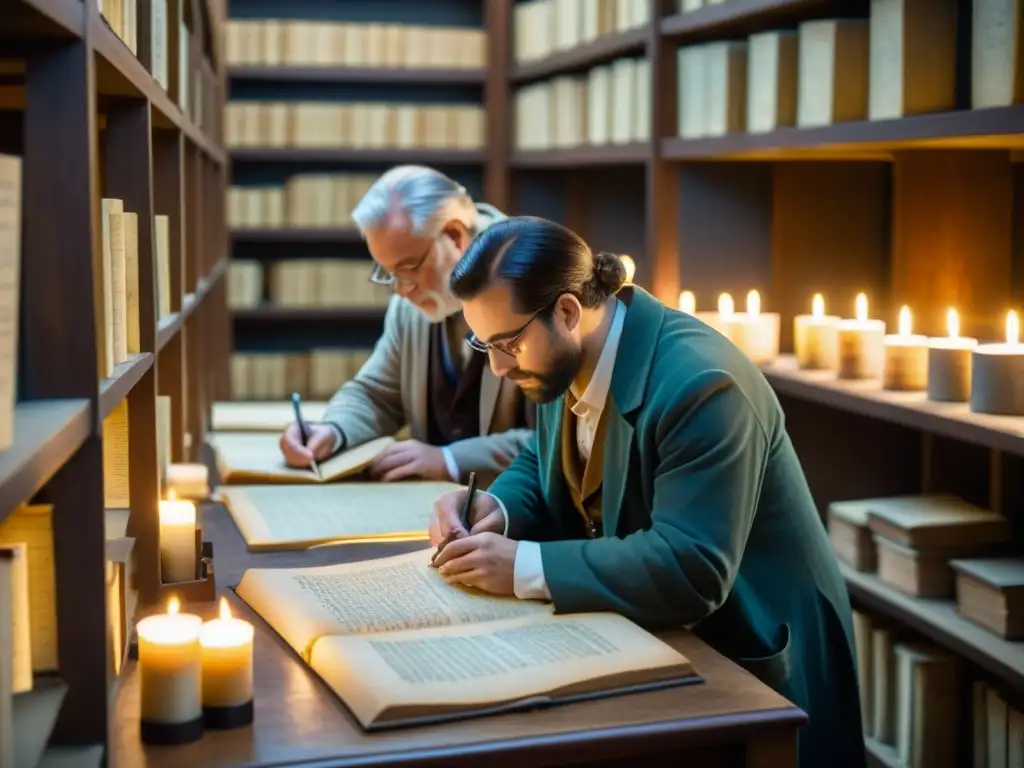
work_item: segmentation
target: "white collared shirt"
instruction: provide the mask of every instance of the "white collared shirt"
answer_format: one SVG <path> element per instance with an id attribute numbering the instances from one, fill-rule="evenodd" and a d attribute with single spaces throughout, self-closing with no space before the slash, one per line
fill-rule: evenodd
<path id="1" fill-rule="evenodd" d="M 600 420 L 608 398 L 618 349 L 626 314 L 626 307 L 621 301 L 617 301 L 614 315 L 596 367 L 587 388 L 580 397 L 573 391 L 578 400 L 572 410 L 577 419 L 576 435 L 577 447 L 581 458 L 585 463 L 590 457 Z M 544 575 L 540 547 L 537 542 L 519 541 L 514 564 L 514 594 L 521 599 L 551 599 Z M 506 519 L 505 534 L 508 535 L 508 516 L 503 504 L 498 500 Z"/>

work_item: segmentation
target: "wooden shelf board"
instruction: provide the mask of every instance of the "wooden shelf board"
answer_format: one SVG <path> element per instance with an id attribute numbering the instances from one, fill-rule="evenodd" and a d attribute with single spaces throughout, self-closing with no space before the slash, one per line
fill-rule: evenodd
<path id="1" fill-rule="evenodd" d="M 831 156 L 837 159 L 886 159 L 892 150 L 931 148 L 958 149 L 1009 148 L 1024 147 L 1024 106 L 1008 107 L 927 114 L 892 120 L 848 122 L 813 128 L 784 128 L 765 134 L 732 133 L 722 137 L 700 139 L 662 138 L 662 156 L 669 160 L 730 159 L 814 159 Z"/>
<path id="2" fill-rule="evenodd" d="M 184 315 L 180 312 L 172 312 L 158 321 L 157 327 L 156 350 L 158 352 L 162 350 L 174 337 L 180 330 L 184 320 Z"/>
<path id="3" fill-rule="evenodd" d="M 370 149 L 315 147 L 240 147 L 231 149 L 231 159 L 236 162 L 344 162 L 386 164 L 412 163 L 427 164 L 479 164 L 485 162 L 486 154 L 483 150 L 436 149 Z"/>
<path id="4" fill-rule="evenodd" d="M 265 304 L 257 307 L 247 308 L 236 308 L 231 310 L 233 317 L 236 321 L 299 321 L 304 322 L 345 321 L 362 322 L 383 320 L 387 307 L 283 307 L 270 304 Z"/>
<path id="5" fill-rule="evenodd" d="M 14 413 L 14 442 L 10 448 L 0 453 L 0 521 L 4 520 L 17 507 L 31 498 L 74 454 L 93 430 L 89 399 L 68 399 L 64 400 L 43 400 L 18 403 Z"/>
<path id="6" fill-rule="evenodd" d="M 4 28 L 0 33 L 5 35 L 9 33 L 33 35 L 33 34 L 81 37 L 85 29 L 86 7 L 83 0 L 15 0 L 10 6 L 4 9 Z"/>
<path id="7" fill-rule="evenodd" d="M 642 164 L 648 159 L 650 147 L 645 143 L 632 143 L 623 145 L 584 146 L 567 149 L 559 149 L 539 151 L 523 151 L 513 152 L 510 158 L 510 167 L 520 169 L 539 168 L 569 168 L 595 166 Z"/>
<path id="8" fill-rule="evenodd" d="M 852 597 L 870 609 L 897 619 L 921 634 L 961 655 L 980 668 L 996 676 L 1010 686 L 1018 690 L 1024 690 L 1024 643 L 1006 641 L 982 627 L 959 617 L 954 600 L 924 599 L 908 596 L 884 584 L 873 574 L 858 572 L 844 563 L 839 564 Z"/>
<path id="9" fill-rule="evenodd" d="M 830 0 L 729 0 L 729 2 L 717 5 L 707 5 L 695 11 L 668 16 L 660 20 L 661 35 L 674 37 L 713 33 L 721 34 L 734 27 L 737 31 L 748 32 L 756 25 L 772 25 L 809 18 L 811 12 L 840 4 Z"/>
<path id="10" fill-rule="evenodd" d="M 153 125 L 159 127 L 180 129 L 186 137 L 214 161 L 221 164 L 225 162 L 225 151 L 187 118 L 166 92 L 153 78 L 138 59 L 99 14 L 90 13 L 92 41 L 97 57 L 97 89 L 100 94 L 120 96 L 144 97 L 150 101 L 153 112 Z"/>
<path id="11" fill-rule="evenodd" d="M 147 352 L 131 356 L 126 362 L 114 366 L 113 376 L 103 380 L 100 385 L 99 401 L 100 419 L 106 418 L 131 391 L 144 375 L 153 365 L 154 357 L 153 353 Z"/>
<path id="12" fill-rule="evenodd" d="M 433 68 L 401 68 L 278 66 L 235 66 L 228 69 L 229 79 L 236 80 L 286 82 L 320 82 L 343 83 L 443 85 L 456 84 L 483 84 L 486 70 L 477 69 Z"/>
<path id="13" fill-rule="evenodd" d="M 308 228 L 284 227 L 282 228 L 247 228 L 232 230 L 231 236 L 234 242 L 260 243 L 358 243 L 364 240 L 356 227 L 328 228 Z"/>
<path id="14" fill-rule="evenodd" d="M 930 433 L 981 445 L 1024 457 L 1024 417 L 1000 416 L 972 413 L 965 403 L 942 403 L 928 401 L 924 392 L 895 392 L 882 390 L 879 380 L 852 381 L 836 379 L 833 372 L 800 370 L 792 356 L 783 356 L 773 364 L 761 368 L 774 389 L 783 394 Z"/>
<path id="15" fill-rule="evenodd" d="M 556 52 L 540 60 L 520 65 L 513 65 L 509 77 L 512 82 L 521 82 L 549 77 L 554 75 L 581 71 L 622 56 L 643 52 L 649 35 L 649 28 L 645 26 L 623 32 L 605 35 L 591 42 L 563 51 Z"/>

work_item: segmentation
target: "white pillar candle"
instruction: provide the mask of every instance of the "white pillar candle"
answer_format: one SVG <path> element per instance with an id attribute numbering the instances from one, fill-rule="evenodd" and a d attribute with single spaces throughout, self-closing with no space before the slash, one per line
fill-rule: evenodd
<path id="1" fill-rule="evenodd" d="M 971 389 L 971 367 L 972 351 L 978 344 L 977 339 L 959 336 L 959 316 L 954 308 L 950 308 L 947 313 L 947 336 L 929 339 L 928 362 L 928 399 L 932 401 L 947 402 L 965 402 L 969 400 Z"/>
<path id="2" fill-rule="evenodd" d="M 198 554 L 196 550 L 196 508 L 192 502 L 178 499 L 159 500 L 161 572 L 163 583 L 173 583 L 196 580 Z"/>
<path id="3" fill-rule="evenodd" d="M 202 651 L 202 702 L 206 724 L 215 728 L 235 727 L 251 723 L 253 716 L 253 646 L 254 630 L 251 623 L 232 617 L 227 600 L 222 597 L 220 604 L 220 617 L 204 624 L 200 636 Z"/>
<path id="4" fill-rule="evenodd" d="M 756 365 L 770 364 L 778 357 L 779 343 L 780 317 L 778 313 L 763 313 L 760 309 L 760 296 L 756 290 L 751 290 L 747 297 L 747 309 L 745 313 L 734 314 L 731 319 L 726 321 L 729 331 L 727 335 Z"/>
<path id="5" fill-rule="evenodd" d="M 879 378 L 882 373 L 884 353 L 885 321 L 869 318 L 867 298 L 863 293 L 857 295 L 855 303 L 855 318 L 840 320 L 837 324 L 837 367 L 838 377 L 842 379 L 864 379 Z"/>
<path id="6" fill-rule="evenodd" d="M 694 316 L 696 312 L 696 303 L 695 296 L 691 291 L 685 290 L 680 293 L 679 302 L 679 310 L 684 313 Z"/>
<path id="7" fill-rule="evenodd" d="M 814 295 L 812 302 L 812 314 L 797 315 L 794 319 L 794 349 L 797 362 L 800 369 L 819 370 L 834 370 L 837 366 L 837 325 L 840 319 L 837 315 L 825 315 L 823 296 L 819 293 Z"/>
<path id="8" fill-rule="evenodd" d="M 729 330 L 728 326 L 735 313 L 733 299 L 729 293 L 723 293 L 718 296 L 717 311 L 713 312 L 703 311 L 694 313 L 694 316 L 728 338 L 729 336 Z"/>
<path id="9" fill-rule="evenodd" d="M 972 412 L 1005 415 L 1024 415 L 1024 345 L 1019 342 L 1019 321 L 1016 313 L 1011 310 L 1006 319 L 1006 343 L 980 344 L 974 348 L 972 354 L 972 374 L 970 406 Z"/>
<path id="10" fill-rule="evenodd" d="M 202 622 L 199 616 L 179 613 L 179 600 L 173 596 L 169 601 L 167 613 L 152 615 L 139 621 L 136 628 L 138 643 L 138 668 L 140 680 L 140 700 L 142 736 L 147 743 L 182 743 L 200 738 L 203 731 L 201 650 L 199 640 Z"/>
<path id="11" fill-rule="evenodd" d="M 620 253 L 619 258 L 625 268 L 626 275 L 625 280 L 626 283 L 632 283 L 635 277 L 636 267 L 634 260 L 630 256 Z"/>
<path id="12" fill-rule="evenodd" d="M 920 391 L 927 389 L 928 361 L 928 340 L 926 336 L 912 333 L 912 316 L 909 307 L 903 306 L 899 312 L 898 333 L 886 335 L 884 341 L 883 388 L 888 390 L 911 391 Z"/>

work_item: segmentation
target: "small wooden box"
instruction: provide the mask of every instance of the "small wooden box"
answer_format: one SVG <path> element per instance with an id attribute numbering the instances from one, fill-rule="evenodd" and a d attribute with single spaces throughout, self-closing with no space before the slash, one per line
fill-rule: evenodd
<path id="1" fill-rule="evenodd" d="M 825 126 L 838 122 L 862 120 L 867 117 L 869 43 L 868 24 L 866 20 L 844 19 L 808 21 L 799 26 L 799 67 L 797 124 L 801 127 Z"/>
<path id="2" fill-rule="evenodd" d="M 1024 13 L 1024 0 L 973 0 L 971 73 L 972 79 L 972 107 L 977 108 L 1002 107 L 1024 102 Z"/>
<path id="3" fill-rule="evenodd" d="M 908 595 L 923 598 L 944 598 L 953 597 L 955 590 L 954 574 L 949 564 L 952 556 L 943 550 L 921 551 L 908 548 L 875 535 L 878 561 L 878 576 L 882 582 Z"/>
<path id="4" fill-rule="evenodd" d="M 796 117 L 798 54 L 798 39 L 796 33 L 785 31 L 773 31 L 751 35 L 748 43 L 747 105 L 746 109 L 747 131 L 751 133 L 767 133 L 781 127 L 794 125 Z"/>
<path id="5" fill-rule="evenodd" d="M 834 502 L 829 507 L 827 521 L 829 539 L 838 558 L 858 571 L 874 573 L 877 568 L 877 557 L 876 548 L 872 533 L 868 527 L 867 504 L 860 501 Z"/>
<path id="6" fill-rule="evenodd" d="M 723 136 L 729 133 L 745 131 L 746 126 L 747 42 L 715 42 L 705 46 L 705 136 Z"/>
<path id="7" fill-rule="evenodd" d="M 872 0 L 870 20 L 870 75 L 869 120 L 894 119 L 910 115 L 954 109 L 955 104 L 956 52 L 956 0 Z"/>
<path id="8" fill-rule="evenodd" d="M 955 559 L 951 564 L 956 576 L 957 612 L 966 619 L 982 626 L 1005 639 L 1015 641 L 1024 639 L 1024 558 Z"/>

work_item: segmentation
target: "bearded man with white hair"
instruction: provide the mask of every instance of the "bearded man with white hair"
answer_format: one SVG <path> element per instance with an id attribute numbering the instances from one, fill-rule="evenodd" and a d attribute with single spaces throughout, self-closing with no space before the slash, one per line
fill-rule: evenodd
<path id="1" fill-rule="evenodd" d="M 484 487 L 511 462 L 532 435 L 533 412 L 514 383 L 493 375 L 486 356 L 476 351 L 465 341 L 469 331 L 447 282 L 454 267 L 476 235 L 504 215 L 491 206 L 474 202 L 461 185 L 432 168 L 402 165 L 382 174 L 351 213 L 374 259 L 372 282 L 392 286 L 395 293 L 387 307 L 382 335 L 363 368 L 332 397 L 322 422 L 310 424 L 310 438 L 304 446 L 297 423 L 285 429 L 279 444 L 286 460 L 292 466 L 309 466 L 311 460 L 322 461 L 337 452 L 397 432 L 407 424 L 412 438 L 395 443 L 379 455 L 370 468 L 371 475 L 385 482 L 413 478 L 466 482 L 470 471 Z"/>

